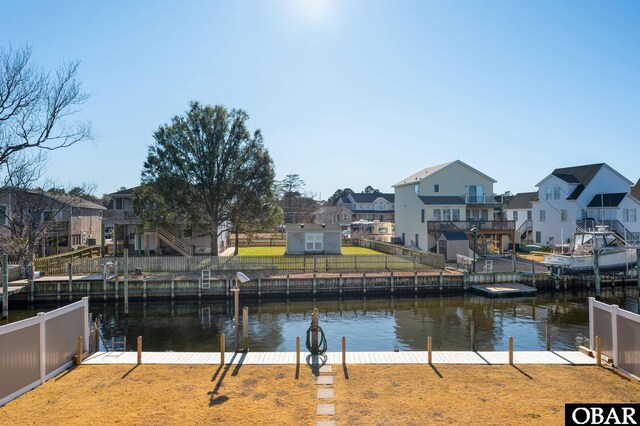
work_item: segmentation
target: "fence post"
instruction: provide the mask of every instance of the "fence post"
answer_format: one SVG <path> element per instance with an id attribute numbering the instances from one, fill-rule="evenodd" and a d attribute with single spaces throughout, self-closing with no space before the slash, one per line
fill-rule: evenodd
<path id="1" fill-rule="evenodd" d="M 85 345 L 85 351 L 88 352 L 89 350 L 89 335 L 90 331 L 89 314 L 89 298 L 87 297 L 82 298 L 83 304 L 83 333 Z"/>
<path id="2" fill-rule="evenodd" d="M 514 348 L 514 344 L 513 337 L 509 337 L 509 364 L 512 365 L 514 364 L 514 353 L 513 355 Z"/>
<path id="3" fill-rule="evenodd" d="M 300 338 L 298 335 L 296 338 L 296 365 L 299 366 L 300 364 Z"/>
<path id="4" fill-rule="evenodd" d="M 39 347 L 40 353 L 40 380 L 41 384 L 44 384 L 46 379 L 46 314 L 42 312 L 37 314 L 39 321 L 39 337 L 40 343 Z"/>
<path id="5" fill-rule="evenodd" d="M 532 284 L 534 288 L 536 287 L 536 283 L 535 268 L 535 262 L 533 259 L 531 262 L 532 280 Z"/>
<path id="6" fill-rule="evenodd" d="M 143 299 L 146 300 L 147 298 L 147 281 L 146 276 L 143 280 Z"/>
<path id="7" fill-rule="evenodd" d="M 428 360 L 428 364 L 431 365 L 432 363 L 432 337 L 430 336 L 428 336 L 427 342 Z"/>
<path id="8" fill-rule="evenodd" d="M 611 317 L 612 339 L 612 360 L 613 366 L 618 366 L 618 336 L 617 329 L 618 305 L 611 305 Z"/>
<path id="9" fill-rule="evenodd" d="M 594 351 L 595 338 L 594 311 L 594 307 L 593 303 L 595 299 L 594 297 L 588 297 L 588 304 L 589 326 L 589 335 L 590 349 Z"/>
<path id="10" fill-rule="evenodd" d="M 224 333 L 220 335 L 220 364 L 222 367 L 225 363 L 225 335 Z"/>
<path id="11" fill-rule="evenodd" d="M 342 364 L 345 365 L 346 365 L 346 337 L 344 336 L 342 336 Z"/>
<path id="12" fill-rule="evenodd" d="M 8 291 L 8 255 L 4 253 L 2 263 L 2 286 L 3 296 L 2 305 L 3 307 L 2 318 L 8 318 L 8 300 L 9 296 Z"/>
<path id="13" fill-rule="evenodd" d="M 142 363 L 142 338 L 143 337 L 139 336 L 137 338 L 137 365 L 141 365 Z"/>

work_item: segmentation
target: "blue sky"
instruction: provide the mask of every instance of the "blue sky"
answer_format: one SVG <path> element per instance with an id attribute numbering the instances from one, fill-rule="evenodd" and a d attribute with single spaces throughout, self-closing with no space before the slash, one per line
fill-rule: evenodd
<path id="1" fill-rule="evenodd" d="M 387 192 L 395 182 L 425 167 L 459 159 L 496 179 L 495 193 L 528 191 L 554 168 L 605 161 L 634 182 L 640 177 L 638 136 L 640 127 L 640 3 L 631 1 L 488 1 L 263 0 L 257 1 L 99 1 L 6 1 L 0 20 L 2 46 L 32 44 L 35 59 L 49 70 L 68 58 L 81 60 L 80 77 L 91 97 L 78 116 L 92 122 L 99 138 L 50 155 L 47 174 L 62 184 L 96 183 L 98 195 L 137 184 L 153 131 L 176 115 L 185 111 L 190 100 L 244 109 L 251 115 L 250 128 L 261 128 L 280 180 L 287 174 L 298 174 L 307 182 L 306 190 L 326 199 L 338 188 L 350 187 L 358 192 L 368 184 Z"/>

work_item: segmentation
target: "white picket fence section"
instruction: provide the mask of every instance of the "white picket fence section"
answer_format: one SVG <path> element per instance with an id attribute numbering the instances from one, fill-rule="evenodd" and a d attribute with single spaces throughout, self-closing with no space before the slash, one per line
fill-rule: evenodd
<path id="1" fill-rule="evenodd" d="M 611 359 L 615 366 L 640 380 L 640 315 L 621 309 L 616 305 L 611 305 L 600 302 L 590 296 L 589 301 L 589 318 L 590 348 L 595 351 L 595 337 L 600 336 L 602 353 Z"/>

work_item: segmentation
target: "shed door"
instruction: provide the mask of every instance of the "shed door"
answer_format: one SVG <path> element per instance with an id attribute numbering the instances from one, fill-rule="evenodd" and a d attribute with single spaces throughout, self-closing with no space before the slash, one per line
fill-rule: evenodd
<path id="1" fill-rule="evenodd" d="M 438 240 L 438 253 L 445 256 L 445 259 L 447 259 L 447 240 L 442 239 L 444 240 Z"/>
<path id="2" fill-rule="evenodd" d="M 305 251 L 323 251 L 323 233 L 305 233 Z"/>

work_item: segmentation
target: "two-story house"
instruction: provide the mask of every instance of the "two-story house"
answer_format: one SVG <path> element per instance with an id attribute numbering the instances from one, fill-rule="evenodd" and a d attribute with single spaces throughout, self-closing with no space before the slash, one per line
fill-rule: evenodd
<path id="1" fill-rule="evenodd" d="M 0 231 L 7 234 L 18 231 L 24 221 L 24 215 L 31 215 L 36 213 L 43 228 L 42 237 L 38 242 L 37 255 L 44 256 L 63 253 L 87 246 L 94 246 L 100 244 L 104 206 L 95 203 L 79 197 L 33 190 L 18 190 L 10 188 L 4 188 L 0 193 Z"/>
<path id="2" fill-rule="evenodd" d="M 515 222 L 506 220 L 500 220 L 501 202 L 493 193 L 493 185 L 496 181 L 490 177 L 461 161 L 457 160 L 421 170 L 395 184 L 395 200 L 396 234 L 405 246 L 431 251 L 445 255 L 447 260 L 455 259 L 455 254 L 469 255 L 469 241 L 475 240 L 481 248 L 492 242 L 499 245 L 500 235 L 508 235 L 512 240 L 515 229 Z"/>
<path id="3" fill-rule="evenodd" d="M 386 193 L 352 193 L 347 196 L 340 198 L 336 204 L 351 211 L 351 221 L 356 221 L 363 220 L 370 221 L 377 220 L 381 222 L 394 222 L 395 198 L 394 194 Z"/>
<path id="4" fill-rule="evenodd" d="M 134 211 L 133 196 L 134 188 L 129 188 L 110 194 L 111 200 L 104 214 L 104 226 L 112 228 L 113 248 L 116 254 L 122 254 L 123 248 L 128 248 L 132 254 L 171 254 L 194 255 L 211 253 L 210 237 L 202 226 L 194 225 L 186 225 L 177 223 L 167 224 L 156 224 L 150 223 L 144 224 L 142 220 Z M 221 224 L 218 229 L 217 243 L 219 253 L 227 249 L 228 235 L 227 224 Z"/>
<path id="5" fill-rule="evenodd" d="M 532 216 L 533 222 L 534 243 L 545 245 L 556 245 L 566 243 L 576 230 L 576 226 L 583 228 L 592 228 L 599 224 L 608 226 L 626 239 L 637 240 L 640 235 L 640 222 L 637 215 L 640 210 L 640 201 L 632 195 L 632 182 L 605 163 L 560 168 L 556 169 L 537 184 L 538 190 L 538 200 L 532 203 L 533 212 Z"/>

